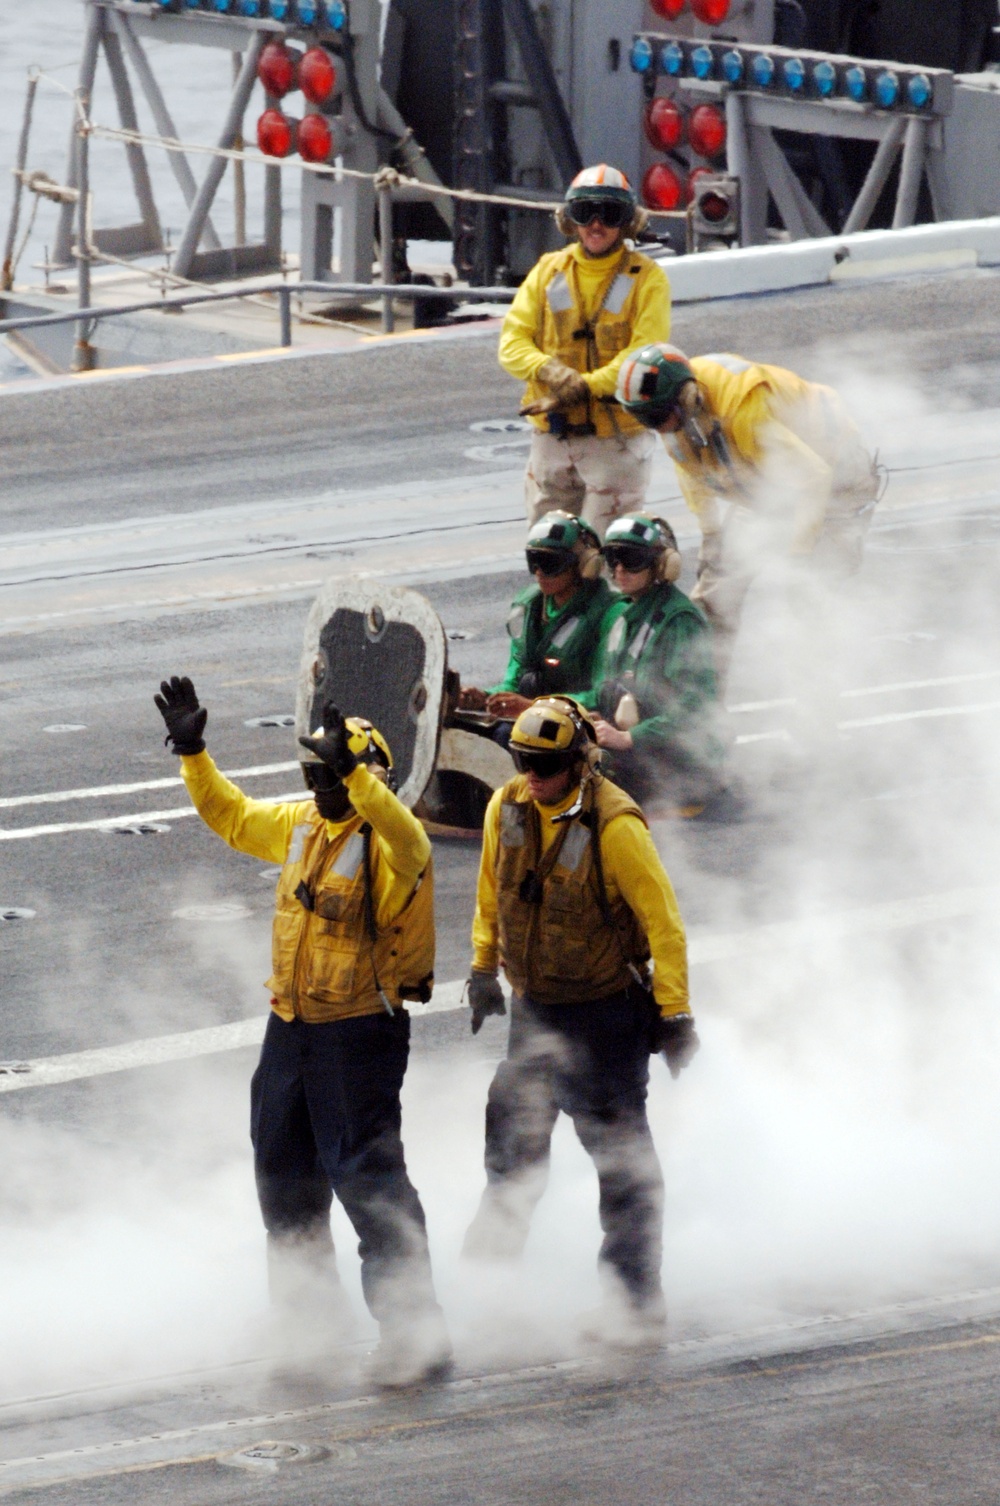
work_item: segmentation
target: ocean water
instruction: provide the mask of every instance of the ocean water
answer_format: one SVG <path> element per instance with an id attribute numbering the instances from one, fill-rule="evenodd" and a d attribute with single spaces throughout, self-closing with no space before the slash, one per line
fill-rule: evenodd
<path id="1" fill-rule="evenodd" d="M 42 169 L 59 182 L 65 179 L 68 143 L 73 117 L 72 91 L 77 81 L 85 24 L 86 0 L 0 0 L 0 95 L 6 103 L 0 114 L 0 234 L 5 242 L 11 203 L 10 169 L 15 161 L 29 67 L 36 64 L 45 71 L 37 92 L 27 163 L 29 170 Z M 232 86 L 232 54 L 218 49 L 148 41 L 143 43 L 182 140 L 209 145 L 217 141 Z M 114 142 L 92 141 L 91 170 L 95 227 L 134 223 L 139 217 L 123 148 Z M 186 219 L 186 208 L 165 153 L 153 147 L 148 155 L 162 225 L 175 245 Z M 41 283 L 46 250 L 53 242 L 58 208 L 42 200 L 18 265 L 17 282 Z M 102 59 L 97 73 L 91 113 L 96 124 L 119 125 L 108 69 Z M 226 170 L 211 216 L 223 244 L 234 243 L 232 172 Z M 292 169 L 284 174 L 285 248 L 298 251 L 298 203 L 300 175 Z M 248 240 L 260 237 L 262 218 L 262 169 L 246 168 Z M 262 92 L 257 85 L 245 120 L 246 139 L 254 141 L 257 116 L 264 107 Z M 132 80 L 142 130 L 155 134 L 155 126 L 143 96 Z M 26 233 L 34 196 L 23 197 L 19 241 Z M 195 178 L 200 180 L 209 158 L 190 158 Z M 162 258 L 153 258 L 150 265 L 162 265 Z"/>

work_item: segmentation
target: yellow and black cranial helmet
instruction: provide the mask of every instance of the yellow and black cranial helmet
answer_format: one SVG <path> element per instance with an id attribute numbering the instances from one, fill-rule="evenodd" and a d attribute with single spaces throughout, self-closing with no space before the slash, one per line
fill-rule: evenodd
<path id="1" fill-rule="evenodd" d="M 348 733 L 348 748 L 358 761 L 367 764 L 377 764 L 387 771 L 393 769 L 393 759 L 388 743 L 380 731 L 367 719 L 350 716 L 343 720 Z M 321 763 L 319 757 L 307 748 L 301 748 L 300 758 L 303 763 Z M 324 731 L 322 725 L 310 733 L 313 738 L 322 738 Z"/>
<path id="2" fill-rule="evenodd" d="M 509 749 L 516 768 L 523 773 L 534 772 L 543 779 L 587 761 L 590 750 L 597 747 L 596 732 L 588 712 L 569 696 L 551 696 L 537 699 L 517 717 L 511 733 Z"/>

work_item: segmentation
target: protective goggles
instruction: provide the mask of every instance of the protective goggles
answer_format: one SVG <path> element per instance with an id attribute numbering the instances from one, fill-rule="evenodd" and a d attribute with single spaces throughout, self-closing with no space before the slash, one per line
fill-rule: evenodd
<path id="1" fill-rule="evenodd" d="M 618 566 L 630 573 L 636 573 L 651 567 L 654 562 L 654 553 L 649 548 L 639 545 L 613 543 L 605 546 L 602 553 L 611 572 Z"/>
<path id="2" fill-rule="evenodd" d="M 584 226 L 596 219 L 607 228 L 623 228 L 632 218 L 634 212 L 631 205 L 620 200 L 573 198 L 566 203 L 565 210 L 570 220 L 576 225 Z"/>
<path id="3" fill-rule="evenodd" d="M 510 745 L 509 751 L 515 767 L 519 773 L 526 774 L 532 773 L 542 779 L 547 779 L 568 769 L 573 765 L 575 755 L 569 751 L 549 752 L 529 750 L 520 750 Z"/>
<path id="4" fill-rule="evenodd" d="M 572 567 L 575 557 L 571 552 L 546 549 L 527 549 L 526 554 L 527 567 L 530 574 L 540 573 L 547 577 L 554 577 L 562 574 Z"/>
<path id="5" fill-rule="evenodd" d="M 683 414 L 677 404 L 647 403 L 641 406 L 629 406 L 627 410 L 631 416 L 644 427 L 652 429 L 660 429 L 673 417 L 678 417 L 680 427 L 683 425 Z"/>

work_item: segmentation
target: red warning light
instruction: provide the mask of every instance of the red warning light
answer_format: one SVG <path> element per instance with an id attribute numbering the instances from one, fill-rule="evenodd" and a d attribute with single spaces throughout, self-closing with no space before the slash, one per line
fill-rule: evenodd
<path id="1" fill-rule="evenodd" d="M 668 20 L 675 20 L 681 13 L 687 0 L 650 0 L 651 8 L 660 16 Z"/>
<path id="2" fill-rule="evenodd" d="M 337 93 L 337 72 L 330 54 L 323 47 L 312 47 L 306 51 L 299 64 L 298 77 L 301 90 L 310 102 L 321 108 L 329 104 Z"/>
<path id="3" fill-rule="evenodd" d="M 707 26 L 716 27 L 725 22 L 729 15 L 731 8 L 731 0 L 691 0 L 691 10 L 698 21 Z"/>
<path id="4" fill-rule="evenodd" d="M 655 163 L 646 172 L 642 181 L 642 199 L 649 208 L 660 210 L 674 210 L 680 204 L 685 192 L 685 187 L 682 177 L 665 163 Z"/>
<path id="5" fill-rule="evenodd" d="M 280 98 L 297 87 L 297 74 L 298 60 L 297 55 L 288 49 L 283 42 L 271 41 L 263 48 L 257 66 L 257 77 L 269 96 Z"/>
<path id="6" fill-rule="evenodd" d="M 298 130 L 298 154 L 306 161 L 314 163 L 324 163 L 330 161 L 339 154 L 340 149 L 330 119 L 320 114 L 310 113 L 303 118 Z"/>
<path id="7" fill-rule="evenodd" d="M 662 96 L 653 99 L 646 107 L 644 114 L 644 128 L 647 139 L 656 150 L 669 151 L 680 145 L 683 141 L 685 127 L 684 114 L 672 99 Z"/>
<path id="8" fill-rule="evenodd" d="M 698 208 L 703 219 L 713 224 L 720 224 L 729 218 L 732 208 L 730 199 L 724 194 L 716 190 L 708 189 L 701 197 L 698 203 Z"/>
<path id="9" fill-rule="evenodd" d="M 260 116 L 257 126 L 257 140 L 260 151 L 265 155 L 282 158 L 288 156 L 295 150 L 298 126 L 298 122 L 275 108 L 269 108 Z"/>
<path id="10" fill-rule="evenodd" d="M 714 169 L 704 166 L 699 166 L 692 170 L 688 179 L 688 189 L 686 202 L 691 203 L 694 199 L 699 181 L 707 177 L 716 178 L 717 174 Z"/>
<path id="11" fill-rule="evenodd" d="M 688 136 L 693 151 L 699 156 L 710 159 L 718 157 L 726 146 L 726 120 L 722 112 L 714 105 L 703 104 L 696 107 L 691 113 L 688 123 Z"/>

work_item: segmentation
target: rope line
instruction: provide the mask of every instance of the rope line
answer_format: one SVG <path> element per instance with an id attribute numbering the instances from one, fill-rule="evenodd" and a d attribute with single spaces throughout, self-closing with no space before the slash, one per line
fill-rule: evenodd
<path id="1" fill-rule="evenodd" d="M 80 130 L 88 135 L 129 145 L 159 147 L 169 152 L 220 157 L 230 161 L 265 167 L 293 168 L 323 175 L 371 182 L 377 187 L 398 186 L 417 190 L 430 196 L 438 195 L 457 200 L 553 213 L 562 206 L 562 200 L 523 199 L 512 196 L 485 193 L 426 182 L 383 167 L 373 173 L 331 164 L 317 164 L 290 157 L 278 158 L 240 149 L 182 142 L 178 138 L 155 135 L 122 127 L 111 127 L 97 124 L 87 116 L 80 91 L 71 89 L 45 71 L 38 69 L 38 77 L 46 80 L 74 99 Z M 651 218 L 676 218 L 684 212 L 649 210 Z M 394 175 L 394 183 L 385 182 L 389 174 Z"/>
<path id="2" fill-rule="evenodd" d="M 257 152 L 182 142 L 175 138 L 150 135 L 139 131 L 98 125 L 87 119 L 84 127 L 92 136 L 134 145 L 160 147 L 168 151 L 213 156 L 264 167 L 294 168 L 319 174 L 368 181 L 379 187 L 402 187 L 432 196 L 437 195 L 457 200 L 553 213 L 562 206 L 563 200 L 535 200 L 449 187 L 406 176 L 395 169 L 381 168 L 373 173 L 331 164 L 314 164 L 301 159 L 269 157 Z M 649 210 L 652 218 L 673 218 L 684 212 Z"/>

